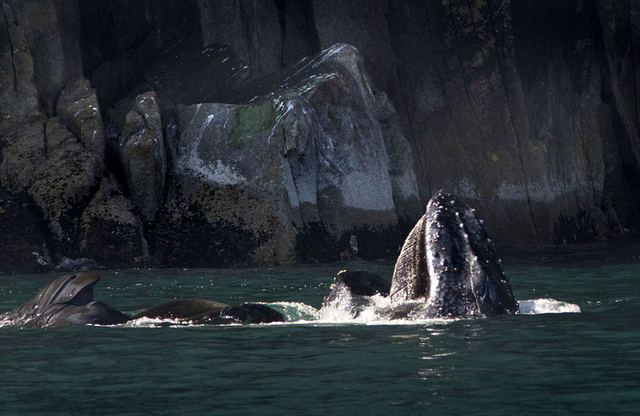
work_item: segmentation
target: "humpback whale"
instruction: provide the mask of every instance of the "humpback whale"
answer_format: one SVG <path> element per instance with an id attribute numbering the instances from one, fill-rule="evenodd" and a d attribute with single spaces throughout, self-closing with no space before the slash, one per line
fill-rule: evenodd
<path id="1" fill-rule="evenodd" d="M 269 322 L 284 321 L 284 315 L 266 305 L 249 303 L 234 306 L 202 299 L 182 299 L 153 306 L 142 311 L 132 318 L 110 306 L 93 300 L 93 288 L 101 278 L 94 271 L 61 276 L 41 289 L 34 298 L 15 309 L 0 316 L 8 323 L 15 326 L 49 328 L 77 324 L 115 325 L 124 323 L 130 320 L 145 317 L 176 320 L 180 323 L 189 324 L 267 323 Z"/>
<path id="2" fill-rule="evenodd" d="M 144 310 L 133 317 L 135 319 L 145 317 L 152 318 L 176 320 L 180 322 L 186 322 L 194 324 L 220 324 L 243 323 L 261 323 L 280 322 L 284 321 L 284 316 L 279 312 L 266 305 L 251 303 L 245 303 L 240 305 L 234 306 L 202 299 L 182 299 L 153 306 Z"/>
<path id="3" fill-rule="evenodd" d="M 464 317 L 504 314 L 516 314 L 520 310 L 513 294 L 509 279 L 503 269 L 482 221 L 477 217 L 475 210 L 452 195 L 439 190 L 430 200 L 423 215 L 406 238 L 395 266 L 389 292 L 390 305 L 384 315 L 392 318 L 409 316 L 419 318 Z M 342 272 L 335 279 L 329 293 L 325 298 L 323 306 L 334 304 L 348 305 L 356 317 L 367 304 L 366 298 L 367 294 L 362 292 L 363 283 L 358 280 L 357 284 L 349 284 L 340 276 L 348 272 Z M 364 275 L 360 272 L 359 276 L 365 276 L 369 284 L 371 274 Z"/>
<path id="4" fill-rule="evenodd" d="M 112 325 L 127 322 L 129 317 L 111 306 L 93 300 L 93 289 L 100 279 L 98 273 L 91 272 L 66 275 L 58 278 L 40 290 L 35 297 L 12 311 L 5 314 L 4 318 L 16 326 L 33 327 L 58 327 L 73 324 L 89 324 Z"/>

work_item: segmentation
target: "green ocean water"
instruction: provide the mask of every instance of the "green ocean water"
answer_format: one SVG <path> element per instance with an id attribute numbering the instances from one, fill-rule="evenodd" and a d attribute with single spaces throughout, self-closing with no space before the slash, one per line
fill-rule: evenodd
<path id="1" fill-rule="evenodd" d="M 317 311 L 335 273 L 342 268 L 366 269 L 390 278 L 393 263 L 379 262 L 250 269 L 228 269 L 103 271 L 94 297 L 128 313 L 174 298 L 206 298 L 230 303 L 269 302 L 288 316 L 288 323 L 250 326 L 159 326 L 149 322 L 113 327 L 70 327 L 55 329 L 0 328 L 0 415 L 451 415 L 466 414 L 499 415 L 640 415 L 640 247 L 584 246 L 507 253 L 504 264 L 524 313 L 518 316 L 446 321 L 390 322 L 318 317 Z M 32 297 L 39 288 L 61 273 L 36 276 L 0 276 L 0 311 L 11 310 Z"/>

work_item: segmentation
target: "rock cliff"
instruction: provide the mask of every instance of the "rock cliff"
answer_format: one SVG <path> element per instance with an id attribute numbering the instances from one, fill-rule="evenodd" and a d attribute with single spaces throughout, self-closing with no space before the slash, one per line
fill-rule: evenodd
<path id="1" fill-rule="evenodd" d="M 507 0 L 392 1 L 388 0 L 185 0 L 0 0 L 0 273 L 32 272 L 51 269 L 64 259 L 91 258 L 104 267 L 156 267 L 309 262 L 393 256 L 431 194 L 441 188 L 457 194 L 475 206 L 500 244 L 562 243 L 603 239 L 639 231 L 640 137 L 638 104 L 638 4 L 630 0 L 589 0 L 518 2 Z"/>

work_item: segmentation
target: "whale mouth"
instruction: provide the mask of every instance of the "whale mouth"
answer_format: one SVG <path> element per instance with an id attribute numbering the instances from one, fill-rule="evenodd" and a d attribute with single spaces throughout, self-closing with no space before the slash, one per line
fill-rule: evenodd
<path id="1" fill-rule="evenodd" d="M 100 280 L 98 273 L 79 273 L 67 277 L 62 285 L 58 289 L 52 299 L 51 304 L 62 303 L 77 306 L 85 306 L 93 301 L 93 289 Z"/>

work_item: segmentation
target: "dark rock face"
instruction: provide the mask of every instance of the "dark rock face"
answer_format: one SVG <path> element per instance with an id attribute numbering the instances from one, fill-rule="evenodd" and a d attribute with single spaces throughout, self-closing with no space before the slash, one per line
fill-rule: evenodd
<path id="1" fill-rule="evenodd" d="M 136 267 L 145 265 L 149 258 L 149 250 L 148 243 L 145 237 L 141 218 L 133 212 L 138 212 L 131 201 L 122 194 L 113 175 L 102 179 L 100 187 L 91 200 L 82 214 L 80 236 L 80 254 L 87 258 L 94 259 L 100 266 L 115 268 L 119 267 L 123 264 Z"/>
<path id="2" fill-rule="evenodd" d="M 202 0 L 198 3 L 200 14 L 200 21 L 203 43 L 209 45 L 217 42 L 229 45 L 249 67 L 253 75 L 267 74 L 280 69 L 282 65 L 282 38 L 278 10 L 274 1 L 258 2 L 251 0 Z"/>
<path id="3" fill-rule="evenodd" d="M 408 112 L 421 117 L 411 117 L 414 144 L 418 154 L 417 177 L 429 178 L 429 183 L 421 182 L 423 196 L 438 188 L 449 189 L 466 198 L 484 213 L 493 232 L 500 241 L 513 243 L 575 240 L 571 232 L 559 233 L 557 224 L 563 214 L 576 230 L 584 227 L 574 220 L 581 215 L 589 216 L 586 239 L 605 238 L 614 226 L 593 213 L 600 211 L 605 194 L 606 158 L 603 149 L 608 133 L 605 107 L 600 99 L 602 80 L 596 6 L 594 2 L 539 2 L 531 3 L 496 1 L 470 3 L 453 1 L 441 4 L 417 2 L 389 2 L 387 11 L 397 59 L 399 77 Z"/>
<path id="4" fill-rule="evenodd" d="M 25 71 L 33 73 L 33 79 L 29 80 L 36 88 L 41 109 L 48 116 L 54 115 L 57 100 L 62 90 L 69 84 L 82 76 L 82 59 L 78 40 L 79 22 L 78 2 L 74 0 L 7 0 L 2 2 L 4 18 L 4 22 L 8 27 L 3 33 L 7 33 L 9 45 L 16 45 L 18 51 L 11 51 L 10 56 L 16 52 L 30 55 L 31 59 L 21 62 L 25 65 L 21 68 L 17 66 L 9 74 Z"/>
<path id="5" fill-rule="evenodd" d="M 137 206 L 145 220 L 153 221 L 164 199 L 167 167 L 164 138 L 162 131 L 162 120 L 155 92 L 149 92 L 136 97 L 133 109 L 127 114 L 124 127 L 119 140 L 121 152 L 121 160 L 131 201 Z"/>
<path id="6" fill-rule="evenodd" d="M 507 0 L 426 2 L 377 0 L 322 1 L 104 0 L 0 0 L 0 164 L 0 225 L 11 234 L 1 236 L 0 268 L 4 272 L 52 267 L 64 257 L 93 256 L 97 259 L 115 259 L 107 251 L 122 246 L 112 265 L 202 265 L 322 261 L 395 255 L 409 227 L 422 213 L 421 205 L 438 189 L 448 189 L 478 208 L 499 243 L 569 242 L 602 239 L 639 230 L 640 138 L 637 75 L 640 63 L 634 47 L 640 39 L 637 6 L 633 1 L 594 0 L 517 2 Z M 14 225 L 18 208 L 30 222 L 21 236 Z"/>

